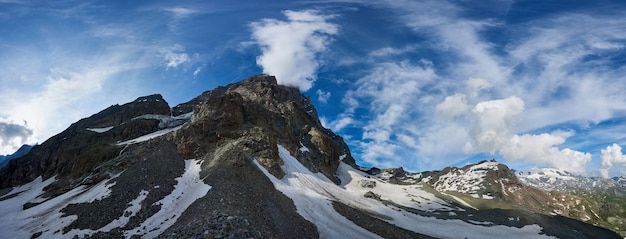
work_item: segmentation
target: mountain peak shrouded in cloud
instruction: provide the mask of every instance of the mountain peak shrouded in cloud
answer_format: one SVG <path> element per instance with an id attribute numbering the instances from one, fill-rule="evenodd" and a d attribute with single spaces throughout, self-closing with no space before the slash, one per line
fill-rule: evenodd
<path id="1" fill-rule="evenodd" d="M 283 12 L 288 21 L 284 21 L 273 19 L 263 19 L 250 24 L 252 31 L 252 37 L 261 49 L 261 55 L 257 57 L 257 64 L 262 67 L 264 73 L 275 75 L 280 84 L 297 87 L 302 91 L 306 91 L 310 89 L 316 79 L 316 72 L 320 65 L 319 53 L 327 50 L 328 46 L 331 42 L 331 36 L 337 34 L 339 29 L 337 25 L 327 21 L 335 16 L 327 15 L 315 10 L 293 11 L 288 10 Z"/>

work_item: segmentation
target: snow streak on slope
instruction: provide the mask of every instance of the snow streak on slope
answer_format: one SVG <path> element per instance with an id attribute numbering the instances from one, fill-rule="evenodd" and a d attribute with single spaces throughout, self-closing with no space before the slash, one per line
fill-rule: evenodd
<path id="1" fill-rule="evenodd" d="M 177 130 L 183 127 L 184 125 L 185 124 L 176 127 L 161 130 L 145 135 L 141 136 L 137 138 L 118 143 L 116 144 L 119 145 L 124 145 L 133 144 L 146 141 L 166 134 Z"/>
<path id="2" fill-rule="evenodd" d="M 319 173 L 313 173 L 292 157 L 284 147 L 278 145 L 279 155 L 284 162 L 282 168 L 286 174 L 281 180 L 268 173 L 266 169 L 255 161 L 257 165 L 273 183 L 276 189 L 282 192 L 293 200 L 299 214 L 316 225 L 322 238 L 380 238 L 360 227 L 336 212 L 333 208 L 330 201 L 338 201 L 348 205 L 376 215 L 384 215 L 389 218 L 385 221 L 405 229 L 430 236 L 441 238 L 552 238 L 544 235 L 540 235 L 542 228 L 537 225 L 527 225 L 521 228 L 498 225 L 494 226 L 488 223 L 484 225 L 477 225 L 459 220 L 445 220 L 417 215 L 392 206 L 385 205 L 379 201 L 363 197 L 364 192 L 370 191 L 383 194 L 381 198 L 389 200 L 401 205 L 422 210 L 441 210 L 454 213 L 449 204 L 422 190 L 417 186 L 404 186 L 389 184 L 385 184 L 381 181 L 377 181 L 374 187 L 363 188 L 360 184 L 363 180 L 371 180 L 365 173 L 358 171 L 342 162 L 336 173 L 344 183 L 340 186 L 336 185 Z"/>
<path id="3" fill-rule="evenodd" d="M 103 133 L 108 131 L 114 128 L 114 126 L 109 126 L 111 127 L 99 128 L 87 128 L 87 130 L 98 133 Z"/>
<path id="4" fill-rule="evenodd" d="M 173 225 L 176 221 L 189 206 L 198 199 L 206 195 L 211 188 L 211 186 L 204 183 L 200 178 L 201 164 L 202 160 L 185 160 L 185 171 L 183 175 L 175 180 L 179 182 L 175 185 L 175 189 L 168 195 L 154 204 L 161 204 L 161 208 L 157 213 L 153 215 L 136 228 L 125 232 L 125 235 L 128 239 L 134 235 L 140 235 L 144 238 L 154 238 Z"/>

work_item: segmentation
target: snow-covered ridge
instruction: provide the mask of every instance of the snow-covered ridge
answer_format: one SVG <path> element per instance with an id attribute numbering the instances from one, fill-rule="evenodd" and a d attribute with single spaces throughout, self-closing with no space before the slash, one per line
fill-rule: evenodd
<path id="1" fill-rule="evenodd" d="M 464 169 L 452 168 L 448 173 L 441 175 L 433 185 L 436 190 L 441 192 L 454 191 L 466 194 L 476 198 L 489 199 L 493 199 L 493 195 L 479 193 L 480 191 L 486 189 L 484 186 L 484 181 L 489 170 L 496 171 L 498 170 L 498 163 L 491 161 L 484 161 L 484 162 L 468 167 L 470 168 Z"/>
<path id="2" fill-rule="evenodd" d="M 374 178 L 341 162 L 336 174 L 342 181 L 342 185 L 336 185 L 320 173 L 313 173 L 296 160 L 284 147 L 278 145 L 279 155 L 284 162 L 282 169 L 286 174 L 281 180 L 275 177 L 256 161 L 255 163 L 272 182 L 277 190 L 282 192 L 293 200 L 299 214 L 316 225 L 321 238 L 380 238 L 380 237 L 358 226 L 334 210 L 331 201 L 337 201 L 371 213 L 375 215 L 386 215 L 385 221 L 404 229 L 439 238 L 552 238 L 541 234 L 542 228 L 537 225 L 527 225 L 520 228 L 497 225 L 488 222 L 472 223 L 457 219 L 442 219 L 418 215 L 393 206 L 384 204 L 378 200 L 364 197 L 365 192 L 379 195 L 381 200 L 391 201 L 396 204 L 421 210 L 432 211 L 437 210 L 452 215 L 464 209 L 454 207 L 430 193 L 422 189 L 420 185 L 402 185 L 392 184 L 380 179 Z"/>

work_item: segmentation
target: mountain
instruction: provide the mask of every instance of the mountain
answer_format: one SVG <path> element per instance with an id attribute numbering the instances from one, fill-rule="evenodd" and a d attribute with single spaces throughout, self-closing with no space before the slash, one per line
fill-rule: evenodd
<path id="1" fill-rule="evenodd" d="M 278 85 L 274 76 L 258 75 L 205 92 L 185 103 L 172 107 L 159 95 L 146 96 L 122 105 L 115 105 L 73 124 L 62 132 L 39 145 L 34 146 L 28 154 L 12 160 L 0 172 L 0 230 L 6 238 L 553 238 L 622 238 L 613 231 L 571 218 L 566 204 L 557 201 L 567 194 L 548 192 L 521 182 L 509 168 L 494 161 L 484 161 L 474 165 L 420 173 L 410 173 L 401 168 L 390 169 L 364 168 L 358 166 L 342 138 L 322 126 L 310 100 L 295 88 Z"/>
<path id="2" fill-rule="evenodd" d="M 17 158 L 23 156 L 27 154 L 33 146 L 29 145 L 22 145 L 17 151 L 13 153 L 14 154 L 0 156 L 0 168 L 4 167 L 5 165 L 9 163 L 9 161 L 13 159 L 13 158 Z"/>
<path id="3" fill-rule="evenodd" d="M 574 207 L 570 208 L 570 216 L 574 217 L 587 222 L 605 227 L 620 232 L 623 236 L 626 235 L 626 185 L 623 177 L 617 177 L 609 179 L 597 177 L 586 177 L 572 174 L 562 170 L 547 168 L 535 168 L 528 171 L 515 171 L 515 175 L 524 183 L 546 191 L 557 192 L 568 196 L 562 196 L 561 202 L 577 205 Z"/>

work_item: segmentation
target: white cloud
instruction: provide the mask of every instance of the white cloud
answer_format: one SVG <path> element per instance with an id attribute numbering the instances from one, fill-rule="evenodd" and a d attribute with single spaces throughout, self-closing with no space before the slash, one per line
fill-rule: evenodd
<path id="1" fill-rule="evenodd" d="M 473 126 L 470 132 L 473 142 L 467 145 L 466 151 L 475 153 L 484 152 L 495 153 L 500 147 L 506 143 L 513 134 L 511 131 L 515 121 L 524 109 L 524 101 L 515 96 L 504 99 L 487 101 L 478 103 L 472 110 L 473 116 Z"/>
<path id="2" fill-rule="evenodd" d="M 326 119 L 322 122 L 324 126 L 334 131 L 335 132 L 339 132 L 346 127 L 354 123 L 355 123 L 355 121 L 351 116 L 345 115 L 340 115 L 337 119 L 331 122 L 326 122 Z"/>
<path id="3" fill-rule="evenodd" d="M 18 148 L 24 144 L 32 144 L 37 141 L 33 138 L 33 131 L 24 121 L 24 124 L 20 124 L 1 118 L 0 119 L 0 155 L 6 155 L 15 152 Z"/>
<path id="4" fill-rule="evenodd" d="M 316 92 L 316 93 L 318 97 L 318 101 L 319 101 L 323 103 L 327 103 L 328 99 L 330 98 L 331 94 L 330 92 L 326 92 L 319 89 Z"/>
<path id="5" fill-rule="evenodd" d="M 470 131 L 471 141 L 466 144 L 465 150 L 470 153 L 489 153 L 493 154 L 499 152 L 506 160 L 522 160 L 540 165 L 554 167 L 572 172 L 578 174 L 585 174 L 587 164 L 591 159 L 591 154 L 577 151 L 567 148 L 561 150 L 555 146 L 563 144 L 566 140 L 563 136 L 570 136 L 559 131 L 557 135 L 545 133 L 537 135 L 529 134 L 518 135 L 513 130 L 515 124 L 524 110 L 524 103 L 519 97 L 510 97 L 505 99 L 488 101 L 478 103 L 472 111 L 473 115 L 473 127 Z"/>
<path id="6" fill-rule="evenodd" d="M 490 89 L 492 86 L 488 81 L 480 78 L 470 78 L 465 82 L 468 88 L 469 88 L 470 96 L 474 97 L 478 96 L 481 91 Z"/>
<path id="7" fill-rule="evenodd" d="M 348 92 L 344 97 L 343 101 L 347 106 L 344 114 L 351 115 L 359 108 L 363 107 L 372 115 L 364 123 L 362 141 L 358 146 L 361 151 L 361 157 L 364 161 L 378 165 L 390 165 L 399 166 L 407 153 L 412 150 L 408 148 L 406 144 L 414 145 L 417 138 L 407 127 L 407 125 L 416 124 L 416 120 L 423 109 L 418 106 L 421 102 L 427 105 L 430 98 L 425 94 L 420 94 L 425 86 L 438 79 L 433 69 L 425 66 L 411 64 L 407 62 L 396 63 L 386 62 L 377 64 L 368 75 L 358 80 L 355 84 L 356 88 Z"/>
<path id="8" fill-rule="evenodd" d="M 176 18 L 180 18 L 189 17 L 196 14 L 200 13 L 200 11 L 196 9 L 187 8 L 185 7 L 172 7 L 170 8 L 163 8 L 163 10 L 172 14 Z"/>
<path id="9" fill-rule="evenodd" d="M 180 45 L 176 44 L 170 47 L 165 47 L 160 50 L 162 55 L 164 58 L 166 62 L 165 64 L 167 69 L 172 68 L 176 68 L 180 65 L 190 61 L 191 59 L 187 53 L 186 53 L 184 48 Z"/>
<path id="10" fill-rule="evenodd" d="M 386 57 L 395 56 L 409 52 L 414 51 L 417 47 L 413 45 L 409 45 L 401 48 L 397 48 L 387 47 L 381 48 L 368 53 L 368 56 L 373 57 Z"/>
<path id="11" fill-rule="evenodd" d="M 320 12 L 313 10 L 306 10 L 304 11 L 283 11 L 288 21 L 282 21 L 274 19 L 264 19 L 250 24 L 252 31 L 252 37 L 261 48 L 262 54 L 257 57 L 257 64 L 263 68 L 264 73 L 275 75 L 279 84 L 297 87 L 302 91 L 306 91 L 311 88 L 313 83 L 316 79 L 316 72 L 320 64 L 318 54 L 326 50 L 331 40 L 330 36 L 338 33 L 338 26 L 327 21 L 335 16 L 329 15 L 325 15 Z"/>
<path id="12" fill-rule="evenodd" d="M 608 178 L 611 170 L 617 166 L 626 167 L 626 155 L 622 154 L 622 148 L 618 144 L 614 144 L 606 147 L 606 149 L 601 150 L 601 158 L 602 160 L 601 165 L 602 165 L 600 170 L 603 177 Z"/>
<path id="13" fill-rule="evenodd" d="M 470 106 L 466 103 L 466 96 L 463 94 L 456 94 L 454 95 L 445 97 L 444 101 L 437 105 L 436 105 L 435 109 L 439 117 L 444 118 L 442 119 L 448 120 L 467 111 Z"/>
<path id="14" fill-rule="evenodd" d="M 196 77 L 203 69 L 202 65 L 201 67 L 197 67 L 195 71 L 194 69 L 193 76 Z"/>

